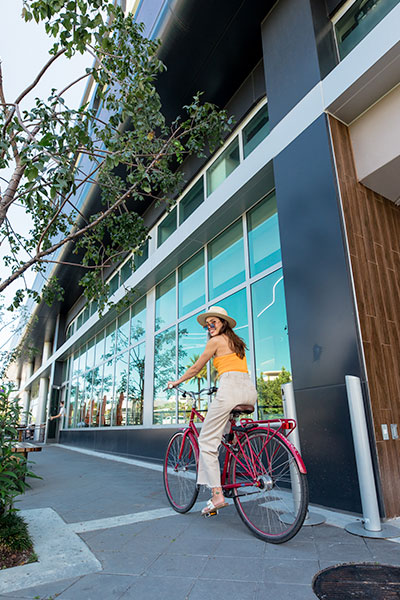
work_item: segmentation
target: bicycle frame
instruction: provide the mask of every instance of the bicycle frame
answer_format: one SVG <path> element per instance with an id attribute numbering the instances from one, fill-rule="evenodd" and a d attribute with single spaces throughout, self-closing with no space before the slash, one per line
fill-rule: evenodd
<path id="1" fill-rule="evenodd" d="M 239 488 L 258 486 L 257 473 L 257 464 L 260 456 L 272 438 L 276 436 L 291 449 L 293 453 L 301 473 L 306 474 L 306 469 L 303 461 L 298 451 L 290 441 L 286 438 L 296 428 L 296 423 L 294 419 L 279 418 L 267 420 L 254 420 L 247 418 L 240 419 L 240 425 L 238 426 L 234 417 L 230 417 L 230 430 L 228 435 L 232 437 L 236 436 L 236 440 L 234 445 L 221 440 L 222 446 L 226 449 L 226 453 L 222 470 L 221 481 L 222 488 L 225 490 L 231 490 Z M 194 419 L 196 415 L 202 423 L 205 418 L 196 409 L 196 398 L 192 396 L 192 407 L 188 426 L 183 429 L 183 440 L 179 458 L 181 458 L 187 435 L 192 439 L 196 454 L 196 461 L 198 461 L 199 455 L 198 439 L 199 435 L 194 423 Z M 250 448 L 251 456 L 250 460 L 243 448 L 243 443 L 249 441 L 248 433 L 256 430 L 260 430 L 267 433 L 267 436 L 263 446 L 256 455 L 250 443 L 246 444 L 246 448 Z M 253 481 L 242 483 L 229 483 L 229 474 L 232 457 L 240 464 L 245 473 L 251 477 Z M 241 459 L 232 449 L 233 447 L 238 448 L 242 455 Z M 269 460 L 273 458 L 276 451 Z M 286 431 L 286 435 L 282 433 Z"/>

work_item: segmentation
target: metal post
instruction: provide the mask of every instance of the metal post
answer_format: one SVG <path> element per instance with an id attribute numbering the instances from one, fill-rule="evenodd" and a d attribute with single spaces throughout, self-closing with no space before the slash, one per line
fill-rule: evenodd
<path id="1" fill-rule="evenodd" d="M 395 527 L 381 523 L 380 518 L 370 447 L 360 379 L 354 376 L 346 376 L 345 378 L 353 437 L 359 484 L 363 515 L 363 521 L 348 524 L 345 528 L 348 532 L 365 537 L 380 538 L 400 537 L 400 530 Z"/>
<path id="2" fill-rule="evenodd" d="M 294 392 L 293 383 L 292 381 L 281 386 L 281 390 L 283 403 L 283 409 L 285 418 L 289 418 L 293 419 L 297 422 L 297 417 Z M 314 513 L 308 511 L 306 518 L 303 524 L 305 526 L 316 525 L 323 524 L 326 520 L 324 516 Z M 290 435 L 290 440 L 301 455 L 300 439 L 298 428 L 296 428 Z M 293 495 L 296 503 L 296 489 L 293 487 Z"/>

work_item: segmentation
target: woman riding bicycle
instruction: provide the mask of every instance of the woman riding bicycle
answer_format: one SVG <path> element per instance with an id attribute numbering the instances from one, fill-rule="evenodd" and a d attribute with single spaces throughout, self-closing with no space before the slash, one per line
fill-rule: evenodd
<path id="1" fill-rule="evenodd" d="M 219 376 L 219 388 L 214 400 L 209 408 L 198 440 L 200 451 L 197 483 L 211 488 L 212 496 L 207 505 L 202 511 L 204 515 L 221 508 L 227 506 L 222 492 L 218 451 L 219 446 L 232 409 L 239 404 L 246 404 L 254 406 L 258 394 L 249 376 L 245 354 L 246 343 L 232 331 L 237 322 L 221 307 L 213 306 L 208 311 L 197 317 L 198 323 L 208 330 L 209 338 L 204 351 L 197 361 L 178 379 L 168 383 L 168 387 L 176 387 L 185 381 L 194 377 L 212 357 Z"/>

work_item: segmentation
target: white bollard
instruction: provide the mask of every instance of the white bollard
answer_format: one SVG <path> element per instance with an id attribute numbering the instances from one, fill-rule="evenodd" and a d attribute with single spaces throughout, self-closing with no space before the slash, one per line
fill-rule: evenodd
<path id="1" fill-rule="evenodd" d="M 400 537 L 400 530 L 395 527 L 381 523 L 380 519 L 372 460 L 360 379 L 354 376 L 346 376 L 345 379 L 353 438 L 360 492 L 363 515 L 362 521 L 350 523 L 344 527 L 348 532 L 365 537 L 382 538 Z"/>
<path id="2" fill-rule="evenodd" d="M 289 382 L 290 383 L 282 384 L 281 389 L 283 404 L 283 409 L 285 418 L 293 419 L 297 422 L 297 417 L 294 392 L 293 383 Z M 320 514 L 314 513 L 308 511 L 303 526 L 317 525 L 325 523 L 326 518 Z M 298 427 L 297 426 L 290 435 L 289 439 L 301 455 L 300 439 Z M 293 493 L 294 499 L 296 502 L 296 489 L 293 487 Z"/>

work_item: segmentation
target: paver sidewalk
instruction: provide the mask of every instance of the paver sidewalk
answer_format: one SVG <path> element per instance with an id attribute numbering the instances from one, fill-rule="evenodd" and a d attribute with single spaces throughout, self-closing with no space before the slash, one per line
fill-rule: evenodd
<path id="1" fill-rule="evenodd" d="M 312 578 L 319 570 L 341 562 L 375 562 L 400 565 L 400 544 L 383 540 L 373 540 L 354 536 L 337 527 L 327 525 L 304 527 L 294 539 L 282 545 L 267 544 L 255 538 L 242 523 L 233 506 L 226 509 L 216 518 L 204 519 L 199 516 L 200 502 L 185 516 L 170 511 L 164 493 L 161 472 L 87 455 L 49 445 L 36 459 L 34 469 L 44 479 L 31 481 L 32 487 L 26 494 L 18 506 L 25 511 L 33 509 L 53 509 L 68 530 L 81 538 L 100 565 L 98 571 L 66 579 L 60 567 L 59 580 L 41 585 L 32 580 L 31 587 L 0 594 L 0 599 L 63 600 L 196 600 L 218 596 L 232 600 L 261 600 L 277 598 L 281 600 L 317 600 L 311 589 Z M 14 576 L 18 580 L 18 567 Z"/>

